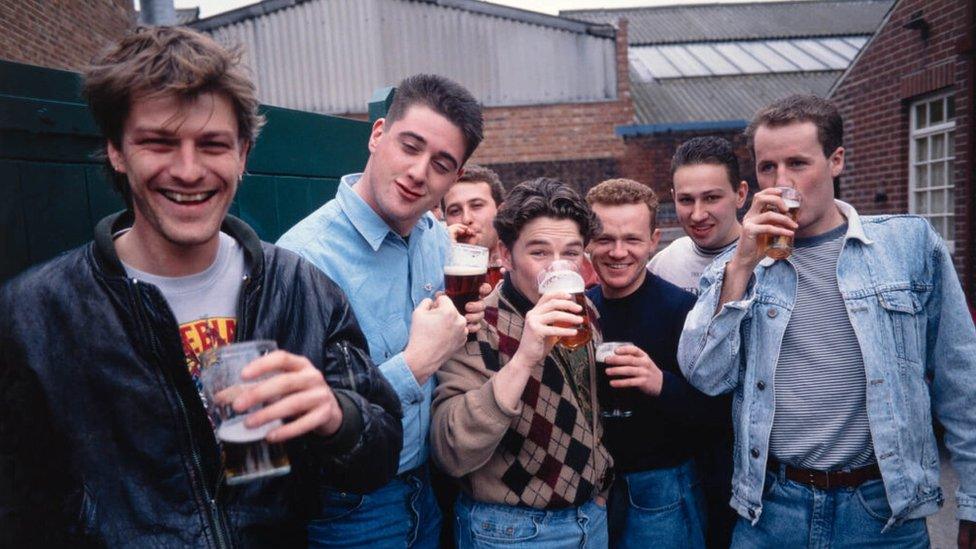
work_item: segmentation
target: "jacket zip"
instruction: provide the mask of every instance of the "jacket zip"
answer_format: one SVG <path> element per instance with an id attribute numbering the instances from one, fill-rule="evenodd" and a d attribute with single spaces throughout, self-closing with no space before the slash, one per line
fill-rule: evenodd
<path id="1" fill-rule="evenodd" d="M 207 503 L 206 515 L 211 528 L 215 534 L 217 546 L 221 548 L 230 547 L 224 529 L 226 528 L 216 503 L 216 497 L 212 495 L 206 483 L 199 448 L 193 434 L 186 405 L 180 392 L 175 390 L 181 418 L 190 446 L 194 474 L 200 481 L 192 483 L 197 492 L 198 500 L 202 495 L 202 500 Z M 145 316 L 145 311 L 141 295 L 137 300 L 141 314 L 140 318 L 142 327 L 149 336 L 152 349 L 157 356 L 162 356 L 162 346 Z M 139 292 L 138 286 L 139 281 L 133 278 L 133 287 Z M 164 376 L 171 378 L 163 366 Z"/>

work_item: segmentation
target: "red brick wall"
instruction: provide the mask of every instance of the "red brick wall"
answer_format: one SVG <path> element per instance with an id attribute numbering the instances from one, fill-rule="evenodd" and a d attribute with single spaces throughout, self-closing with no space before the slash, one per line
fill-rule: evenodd
<path id="1" fill-rule="evenodd" d="M 624 142 L 614 134 L 615 126 L 633 123 L 634 113 L 630 92 L 627 53 L 627 20 L 621 20 L 616 39 L 617 83 L 618 96 L 616 101 L 516 107 L 495 107 L 485 109 L 485 138 L 471 161 L 488 165 L 532 164 L 599 159 L 619 161 L 625 153 Z"/>
<path id="2" fill-rule="evenodd" d="M 975 294 L 972 269 L 965 260 L 971 253 L 973 225 L 969 205 L 973 198 L 971 125 L 973 91 L 970 86 L 969 71 L 973 70 L 972 7 L 966 5 L 973 0 L 900 0 L 887 21 L 832 95 L 845 118 L 845 146 L 848 152 L 848 161 L 841 185 L 841 198 L 853 204 L 863 213 L 908 212 L 909 108 L 912 101 L 937 92 L 950 92 L 954 95 L 956 118 L 955 141 L 955 233 L 957 265 L 971 300 Z M 928 40 L 923 40 L 920 31 L 902 27 L 919 11 L 930 26 Z"/>
<path id="3" fill-rule="evenodd" d="M 131 26 L 134 19 L 134 9 L 132 0 L 0 0 L 0 59 L 54 68 L 78 70 L 84 67 L 100 49 L 110 41 L 119 37 Z"/>

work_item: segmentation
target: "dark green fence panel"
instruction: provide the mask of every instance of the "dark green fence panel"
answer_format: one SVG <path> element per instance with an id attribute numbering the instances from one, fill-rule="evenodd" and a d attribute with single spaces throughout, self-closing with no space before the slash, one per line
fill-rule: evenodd
<path id="1" fill-rule="evenodd" d="M 119 196 L 112 190 L 96 154 L 104 142 L 79 95 L 81 78 L 75 73 L 0 61 L 0 283 L 28 267 L 90 240 L 95 222 L 124 206 Z M 273 242 L 288 228 L 335 195 L 340 176 L 362 170 L 368 155 L 366 146 L 370 123 L 267 106 L 261 108 L 269 121 L 249 158 L 246 175 L 230 211 L 252 225 L 263 239 Z M 389 102 L 391 90 L 382 99 L 384 108 Z"/>

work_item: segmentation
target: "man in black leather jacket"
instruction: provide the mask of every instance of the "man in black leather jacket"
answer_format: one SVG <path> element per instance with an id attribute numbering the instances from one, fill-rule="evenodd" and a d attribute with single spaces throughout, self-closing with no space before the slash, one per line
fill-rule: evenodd
<path id="1" fill-rule="evenodd" d="M 304 546 L 307 516 L 318 508 L 317 491 L 322 485 L 355 492 L 369 491 L 388 482 L 396 472 L 402 436 L 399 399 L 368 357 L 365 340 L 342 291 L 320 271 L 292 253 L 262 242 L 245 223 L 226 214 L 261 124 L 252 83 L 242 74 L 235 58 L 210 39 L 184 28 L 138 29 L 95 62 L 86 77 L 86 93 L 95 118 L 106 135 L 108 159 L 130 209 L 100 221 L 93 242 L 32 269 L 0 288 L 0 546 L 104 546 L 167 547 Z M 274 339 L 280 350 L 252 362 L 244 374 L 247 379 L 272 371 L 276 376 L 254 384 L 232 404 L 240 412 L 262 402 L 266 407 L 248 418 L 249 426 L 284 420 L 266 439 L 286 445 L 292 473 L 233 486 L 224 484 L 221 452 L 199 395 L 197 354 L 214 343 Z M 205 316 L 187 321 L 187 314 L 202 304 Z M 202 338 L 192 335 L 198 326 L 213 329 Z"/>

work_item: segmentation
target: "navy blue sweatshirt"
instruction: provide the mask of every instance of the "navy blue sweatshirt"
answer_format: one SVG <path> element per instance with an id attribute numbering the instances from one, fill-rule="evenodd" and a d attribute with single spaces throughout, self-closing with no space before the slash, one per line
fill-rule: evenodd
<path id="1" fill-rule="evenodd" d="M 605 418 L 605 443 L 614 458 L 616 470 L 624 473 L 674 466 L 684 462 L 714 439 L 715 435 L 729 425 L 730 403 L 729 396 L 709 397 L 691 386 L 681 374 L 677 362 L 677 348 L 686 316 L 697 300 L 692 294 L 648 272 L 642 285 L 631 295 L 618 299 L 605 299 L 601 287 L 594 287 L 586 293 L 600 313 L 600 323 L 604 341 L 629 341 L 646 352 L 663 373 L 662 393 L 655 398 L 641 393 L 631 418 Z"/>

